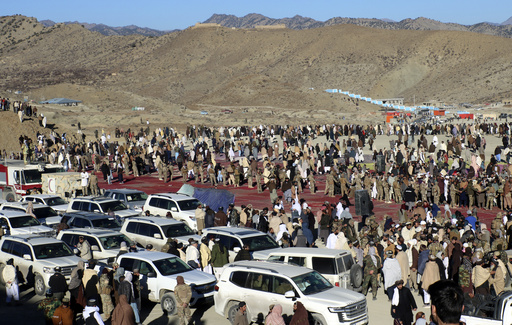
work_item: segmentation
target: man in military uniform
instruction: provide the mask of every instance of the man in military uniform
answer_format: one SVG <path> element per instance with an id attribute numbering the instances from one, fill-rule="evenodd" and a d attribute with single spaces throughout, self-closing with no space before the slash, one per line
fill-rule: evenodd
<path id="1" fill-rule="evenodd" d="M 194 182 L 196 185 L 199 181 L 200 177 L 200 169 L 197 163 L 195 163 L 193 168 L 194 178 Z"/>
<path id="2" fill-rule="evenodd" d="M 377 196 L 377 200 L 384 200 L 384 193 L 383 188 L 382 181 L 380 176 L 377 176 L 376 181 Z"/>
<path id="3" fill-rule="evenodd" d="M 450 206 L 451 208 L 455 208 L 457 203 L 456 200 L 456 194 L 457 192 L 454 180 L 452 180 L 454 179 L 450 180 L 450 184 L 449 193 L 451 199 Z"/>
<path id="4" fill-rule="evenodd" d="M 493 186 L 489 186 L 486 190 L 487 194 L 486 209 L 490 210 L 493 208 L 494 204 L 494 200 L 496 196 L 496 191 L 494 187 Z"/>
<path id="5" fill-rule="evenodd" d="M 378 287 L 377 278 L 378 271 L 381 267 L 380 259 L 376 252 L 376 248 L 373 246 L 371 246 L 367 255 L 363 258 L 364 272 L 364 278 L 362 288 L 362 292 L 366 297 L 369 285 L 372 289 L 373 300 L 377 300 L 377 291 Z"/>
<path id="6" fill-rule="evenodd" d="M 309 173 L 308 178 L 309 182 L 309 186 L 310 192 L 311 194 L 315 194 L 316 190 L 316 185 L 315 180 L 313 174 L 314 173 Z"/>
<path id="7" fill-rule="evenodd" d="M 92 196 L 98 196 L 98 179 L 95 173 L 93 172 L 92 172 L 89 177 L 89 184 Z"/>
<path id="8" fill-rule="evenodd" d="M 263 187 L 262 180 L 262 176 L 261 171 L 262 170 L 258 169 L 256 174 L 257 192 L 262 194 L 263 190 L 262 185 Z"/>
<path id="9" fill-rule="evenodd" d="M 402 201 L 402 197 L 401 193 L 400 184 L 398 180 L 398 178 L 396 178 L 393 183 L 393 191 L 395 198 L 395 203 L 401 203 Z"/>
<path id="10" fill-rule="evenodd" d="M 385 175 L 382 181 L 382 185 L 384 193 L 384 201 L 387 203 L 391 203 L 390 192 L 390 188 L 388 183 L 386 179 L 386 177 Z"/>
<path id="11" fill-rule="evenodd" d="M 473 183 L 473 181 L 469 181 L 466 190 L 467 195 L 469 199 L 469 204 L 470 205 L 467 207 L 471 209 L 474 205 L 475 195 L 475 189 Z"/>
<path id="12" fill-rule="evenodd" d="M 215 170 L 213 166 L 210 166 L 209 170 L 208 168 L 208 173 L 211 185 L 214 186 L 218 185 L 217 184 L 215 172 Z"/>
<path id="13" fill-rule="evenodd" d="M 328 194 L 329 197 L 334 197 L 334 178 L 332 170 L 331 171 L 328 175 L 327 173 L 326 182 L 326 187 L 324 191 L 324 194 Z"/>
<path id="14" fill-rule="evenodd" d="M 60 298 L 56 298 L 52 297 L 53 294 L 50 288 L 46 292 L 46 297 L 38 304 L 37 309 L 43 311 L 46 324 L 52 325 L 53 324 L 52 319 L 55 311 L 61 304 Z"/>
<path id="15" fill-rule="evenodd" d="M 187 181 L 188 171 L 186 166 L 184 164 L 181 170 L 182 178 L 182 182 L 185 183 Z"/>
<path id="16" fill-rule="evenodd" d="M 433 186 L 432 189 L 432 193 L 434 204 L 439 205 L 440 187 L 439 189 L 438 183 L 439 182 L 435 181 Z"/>
<path id="17" fill-rule="evenodd" d="M 174 289 L 174 293 L 176 298 L 177 308 L 177 314 L 179 318 L 179 325 L 188 325 L 191 319 L 191 314 L 189 304 L 192 297 L 191 287 L 185 283 L 183 276 L 177 276 L 176 281 L 177 279 L 177 284 Z"/>
<path id="18" fill-rule="evenodd" d="M 421 196 L 422 201 L 428 201 L 428 197 L 427 192 L 428 192 L 427 183 L 426 179 L 424 179 L 421 184 L 420 186 L 420 190 Z"/>

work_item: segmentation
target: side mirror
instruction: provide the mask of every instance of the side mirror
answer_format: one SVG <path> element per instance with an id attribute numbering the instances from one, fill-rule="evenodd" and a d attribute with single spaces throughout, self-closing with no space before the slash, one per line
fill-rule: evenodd
<path id="1" fill-rule="evenodd" d="M 24 261 L 25 260 L 31 261 L 32 259 L 31 255 L 29 254 L 24 254 L 23 257 Z"/>
<path id="2" fill-rule="evenodd" d="M 178 212 L 177 208 L 176 207 L 172 207 L 171 210 L 171 212 Z"/>
<path id="3" fill-rule="evenodd" d="M 78 249 L 76 247 L 75 249 L 74 247 L 73 252 L 75 255 L 79 255 L 80 253 Z"/>
<path id="4" fill-rule="evenodd" d="M 242 249 L 240 247 L 236 247 L 232 250 L 236 253 L 237 253 Z"/>
<path id="5" fill-rule="evenodd" d="M 295 298 L 295 295 L 294 291 L 290 290 L 290 291 L 285 292 L 285 298 L 291 298 L 291 299 Z"/>
<path id="6" fill-rule="evenodd" d="M 154 272 L 150 272 L 145 275 L 149 278 L 156 278 L 156 273 Z"/>
<path id="7" fill-rule="evenodd" d="M 99 247 L 96 245 L 92 245 L 91 248 L 92 251 L 100 251 Z"/>
<path id="8" fill-rule="evenodd" d="M 158 239 L 162 239 L 162 238 L 161 234 L 157 233 L 155 233 L 154 236 L 154 238 Z"/>

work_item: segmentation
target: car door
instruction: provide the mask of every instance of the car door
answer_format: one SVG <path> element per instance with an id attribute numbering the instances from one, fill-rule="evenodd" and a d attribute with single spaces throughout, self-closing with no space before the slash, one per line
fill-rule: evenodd
<path id="1" fill-rule="evenodd" d="M 30 248 L 28 245 L 18 242 L 13 242 L 12 249 L 11 247 L 14 260 L 14 264 L 17 268 L 19 272 L 18 277 L 18 283 L 28 282 L 32 282 L 34 277 L 33 274 L 33 268 L 32 264 L 33 256 Z M 23 255 L 30 255 L 31 260 L 25 260 Z M 19 273 L 22 275 L 23 279 L 20 279 Z"/>
<path id="2" fill-rule="evenodd" d="M 274 275 L 272 281 L 272 286 L 269 295 L 270 304 L 280 304 L 283 309 L 282 314 L 287 316 L 293 315 L 293 305 L 294 301 L 290 298 L 285 298 L 285 293 L 289 291 L 293 291 L 296 297 L 299 297 L 297 291 L 292 284 L 289 279 L 285 278 L 281 276 Z"/>
<path id="3" fill-rule="evenodd" d="M 255 272 L 250 272 L 246 285 L 247 290 L 240 290 L 241 295 L 239 299 L 246 301 L 250 319 L 253 321 L 258 321 L 261 315 L 267 315 L 268 311 L 268 307 L 271 303 L 272 305 L 270 291 L 272 287 L 272 275 Z"/>
<path id="4" fill-rule="evenodd" d="M 156 275 L 156 271 L 154 267 L 151 263 L 141 260 L 139 264 L 140 281 L 142 285 L 142 290 L 141 294 L 143 298 L 147 298 L 151 300 L 155 300 L 158 295 L 158 281 Z M 148 273 L 155 276 L 148 277 Z"/>

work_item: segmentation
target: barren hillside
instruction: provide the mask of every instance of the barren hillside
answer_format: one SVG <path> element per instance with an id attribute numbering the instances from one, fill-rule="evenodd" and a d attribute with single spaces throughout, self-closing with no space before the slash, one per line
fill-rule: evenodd
<path id="1" fill-rule="evenodd" d="M 363 120 L 366 114 L 374 114 L 376 107 L 362 104 L 358 107 L 340 95 L 327 94 L 323 90 L 327 88 L 341 88 L 374 98 L 403 97 L 409 102 L 436 99 L 451 102 L 479 102 L 512 97 L 512 39 L 458 31 L 412 31 L 375 29 L 350 25 L 341 25 L 305 30 L 273 29 L 234 29 L 222 27 L 193 28 L 159 37 L 127 36 L 105 36 L 76 25 L 56 25 L 46 28 L 23 15 L 0 19 L 0 90 L 21 90 L 35 100 L 57 97 L 68 97 L 83 100 L 86 107 L 61 122 L 69 124 L 76 118 L 88 116 L 81 124 L 99 128 L 103 123 L 111 127 L 117 123 L 130 126 L 144 116 L 130 111 L 132 106 L 145 106 L 149 117 L 159 123 L 174 121 L 180 123 L 218 123 L 226 120 L 235 124 L 256 122 L 266 120 L 283 123 L 302 123 L 311 119 L 327 121 L 343 116 L 354 115 Z M 221 108 L 239 108 L 249 113 L 235 118 L 215 117 Z M 201 110 L 210 112 L 201 122 L 197 119 Z M 55 113 L 55 120 L 63 115 Z"/>

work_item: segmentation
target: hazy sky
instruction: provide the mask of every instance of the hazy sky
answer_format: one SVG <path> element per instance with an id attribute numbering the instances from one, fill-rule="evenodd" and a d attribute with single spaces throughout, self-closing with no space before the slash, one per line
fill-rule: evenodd
<path id="1" fill-rule="evenodd" d="M 49 19 L 56 22 L 73 21 L 92 23 L 101 23 L 112 26 L 134 25 L 163 30 L 182 29 L 207 19 L 214 13 L 241 16 L 251 13 L 258 13 L 273 18 L 291 17 L 299 15 L 323 21 L 333 17 L 372 18 L 387 18 L 399 21 L 406 18 L 426 17 L 444 22 L 453 22 L 468 25 L 485 21 L 499 23 L 503 22 L 512 16 L 512 0 L 506 0 L 373 0 L 315 0 L 272 0 L 225 0 L 221 1 L 209 0 L 194 1 L 154 0 L 137 1 L 133 0 L 86 0 L 13 0 L 1 2 L 0 15 L 22 14 L 42 20 Z"/>

